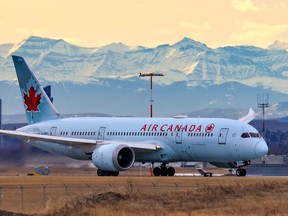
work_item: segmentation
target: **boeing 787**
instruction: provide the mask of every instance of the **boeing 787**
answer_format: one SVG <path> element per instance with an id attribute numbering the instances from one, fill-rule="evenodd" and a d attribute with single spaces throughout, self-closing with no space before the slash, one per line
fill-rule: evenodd
<path id="1" fill-rule="evenodd" d="M 175 170 L 172 166 L 168 166 L 169 162 L 186 161 L 208 162 L 219 167 L 230 167 L 237 168 L 236 176 L 246 176 L 245 166 L 250 164 L 250 160 L 265 156 L 268 151 L 267 144 L 256 129 L 247 123 L 254 117 L 250 114 L 238 120 L 219 118 L 194 118 L 180 117 L 170 118 L 106 117 L 84 117 L 62 118 L 46 93 L 22 57 L 18 56 L 12 56 L 19 84 L 22 99 L 28 122 L 28 125 L 15 130 L 0 130 L 0 134 L 18 137 L 30 144 L 47 151 L 80 160 L 90 160 L 98 168 L 97 172 L 98 176 L 119 175 L 119 171 L 125 171 L 132 167 L 135 162 L 162 163 L 153 169 L 154 176 L 174 176 Z"/>

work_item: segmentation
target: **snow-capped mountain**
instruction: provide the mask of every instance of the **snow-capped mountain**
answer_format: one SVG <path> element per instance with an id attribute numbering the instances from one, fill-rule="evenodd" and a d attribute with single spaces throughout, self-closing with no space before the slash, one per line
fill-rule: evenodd
<path id="1" fill-rule="evenodd" d="M 139 46 L 131 47 L 121 43 L 114 43 L 101 47 L 86 48 L 73 45 L 61 40 L 56 40 L 32 36 L 18 44 L 6 44 L 0 45 L 0 97 L 6 99 L 6 106 L 12 107 L 16 97 L 17 103 L 21 101 L 15 81 L 16 77 L 11 57 L 12 54 L 23 56 L 41 82 L 52 84 L 55 101 L 65 113 L 82 112 L 101 112 L 114 115 L 145 115 L 148 98 L 148 79 L 139 78 L 139 73 L 149 72 L 153 71 L 163 73 L 163 77 L 153 79 L 158 86 L 158 92 L 154 95 L 160 97 L 156 101 L 160 107 L 165 107 L 166 113 L 160 111 L 162 116 L 183 113 L 202 108 L 249 107 L 255 107 L 257 93 L 265 92 L 270 94 L 271 103 L 287 101 L 288 87 L 288 51 L 273 45 L 266 49 L 249 46 L 223 47 L 212 49 L 202 43 L 186 38 L 172 45 L 166 44 L 151 48 Z M 140 97 L 144 98 L 141 103 L 136 102 Z M 125 105 L 114 105 L 127 101 Z M 79 108 L 81 104 L 89 104 L 84 107 Z M 116 112 L 112 109 L 121 110 L 121 112 Z M 65 95 L 65 101 L 60 100 Z M 78 100 L 75 106 L 75 96 Z M 17 109 L 16 113 L 22 112 Z"/>
<path id="2" fill-rule="evenodd" d="M 276 49 L 280 50 L 278 49 L 286 50 L 287 52 L 288 48 L 288 42 L 279 41 L 275 41 L 275 42 L 267 47 L 267 49 L 271 49 L 278 50 Z"/>
<path id="3" fill-rule="evenodd" d="M 173 45 L 161 45 L 155 48 L 135 47 L 130 47 L 121 43 L 115 43 L 97 48 L 85 48 L 73 45 L 61 40 L 55 40 L 37 37 L 31 37 L 17 45 L 4 45 L 0 46 L 0 53 L 1 55 L 0 68 L 5 75 L 0 78 L 2 80 L 12 80 L 14 76 L 10 54 L 22 55 L 39 77 L 43 79 L 56 82 L 69 81 L 77 83 L 90 83 L 100 78 L 113 78 L 124 79 L 138 76 L 140 72 L 154 71 L 164 73 L 165 76 L 154 80 L 166 86 L 178 81 L 186 81 L 188 85 L 211 85 L 234 81 L 253 87 L 260 86 L 280 92 L 284 93 L 288 93 L 288 86 L 286 82 L 288 79 L 288 51 L 281 49 L 264 49 L 248 46 L 226 47 L 215 49 L 208 48 L 205 44 L 186 38 Z"/>

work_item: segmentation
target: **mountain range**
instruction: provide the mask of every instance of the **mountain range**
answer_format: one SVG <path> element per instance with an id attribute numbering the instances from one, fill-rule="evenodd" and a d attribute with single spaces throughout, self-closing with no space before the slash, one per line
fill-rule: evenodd
<path id="1" fill-rule="evenodd" d="M 288 92 L 288 44 L 277 41 L 265 49 L 251 46 L 230 46 L 213 49 L 202 43 L 186 38 L 172 45 L 166 44 L 151 48 L 141 46 L 131 47 L 121 43 L 114 43 L 102 47 L 92 48 L 81 47 L 59 40 L 32 36 L 18 44 L 0 44 L 0 96 L 3 101 L 3 114 L 16 114 L 23 113 L 23 107 L 17 86 L 16 77 L 11 58 L 11 54 L 23 56 L 43 85 L 51 85 L 55 104 L 61 113 L 81 113 L 90 112 L 104 113 L 116 116 L 148 116 L 150 95 L 149 88 L 149 78 L 140 78 L 138 73 L 152 72 L 163 73 L 164 77 L 153 77 L 153 88 L 154 110 L 155 116 L 169 116 L 178 114 L 203 115 L 200 110 L 207 109 L 209 113 L 230 113 L 228 112 L 220 112 L 218 108 L 233 110 L 233 118 L 239 109 L 257 108 L 257 103 L 269 100 L 272 107 L 266 111 L 271 118 L 288 116 L 287 96 Z"/>

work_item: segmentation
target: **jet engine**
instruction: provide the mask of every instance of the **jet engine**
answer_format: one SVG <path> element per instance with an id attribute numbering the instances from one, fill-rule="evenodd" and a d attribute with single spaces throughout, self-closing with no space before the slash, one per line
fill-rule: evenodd
<path id="1" fill-rule="evenodd" d="M 101 145 L 97 146 L 92 155 L 92 159 L 93 163 L 97 168 L 101 170 L 112 171 L 123 171 L 128 169 L 134 164 L 135 158 L 135 154 L 133 150 L 133 149 L 126 145 L 122 144 L 118 144 L 112 143 L 113 144 Z"/>

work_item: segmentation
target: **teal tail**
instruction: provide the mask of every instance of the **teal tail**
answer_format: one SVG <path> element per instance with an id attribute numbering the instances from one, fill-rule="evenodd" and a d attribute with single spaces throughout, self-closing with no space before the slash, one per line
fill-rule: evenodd
<path id="1" fill-rule="evenodd" d="M 16 72 L 18 79 L 21 95 L 23 99 L 24 107 L 26 114 L 27 119 L 29 124 L 32 124 L 44 121 L 61 118 L 58 112 L 52 103 L 44 90 L 39 83 L 35 76 L 29 68 L 23 58 L 19 56 L 12 56 Z"/>

